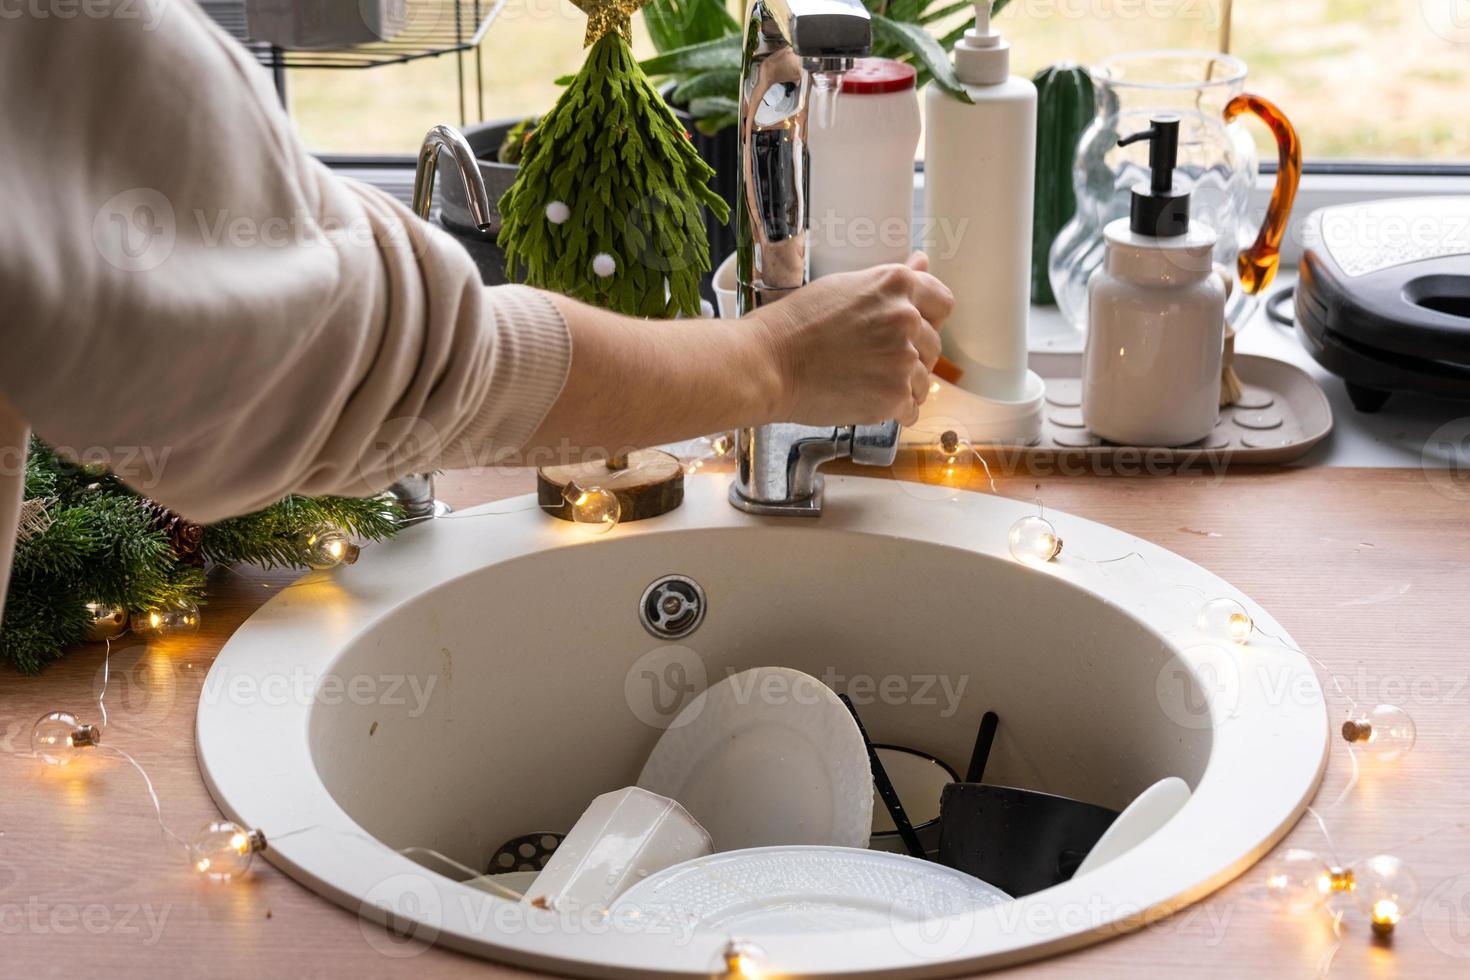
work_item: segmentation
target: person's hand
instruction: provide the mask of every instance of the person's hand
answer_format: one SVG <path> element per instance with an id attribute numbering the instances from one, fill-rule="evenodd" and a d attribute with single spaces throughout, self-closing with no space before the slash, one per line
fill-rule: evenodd
<path id="1" fill-rule="evenodd" d="M 927 256 L 917 251 L 905 265 L 896 264 L 823 277 L 773 304 L 761 307 L 745 319 L 757 322 L 778 365 L 784 396 L 780 407 L 783 420 L 816 425 L 869 424 L 895 419 L 906 425 L 914 423 L 931 385 L 929 374 L 941 352 L 938 330 L 955 305 L 951 290 L 927 272 Z"/>

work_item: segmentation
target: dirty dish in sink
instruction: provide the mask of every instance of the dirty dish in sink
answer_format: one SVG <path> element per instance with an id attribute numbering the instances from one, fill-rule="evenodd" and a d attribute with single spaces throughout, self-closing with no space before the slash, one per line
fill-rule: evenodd
<path id="1" fill-rule="evenodd" d="M 1100 867 L 1138 845 L 1166 824 L 1190 800 L 1191 790 L 1184 780 L 1171 776 L 1160 780 L 1146 789 L 1125 808 L 1089 852 L 1076 870 L 1078 875 Z"/>
<path id="2" fill-rule="evenodd" d="M 974 877 L 940 865 L 893 853 L 836 847 L 788 846 L 725 852 L 672 867 L 633 886 L 614 903 L 610 913 L 678 923 L 691 929 L 725 931 L 755 938 L 766 935 L 888 927 L 898 922 L 915 922 L 976 911 L 1011 900 L 1004 892 Z"/>
<path id="3" fill-rule="evenodd" d="M 676 801 L 634 786 L 597 796 L 577 821 L 525 894 L 526 901 L 550 908 L 604 908 L 633 883 L 663 869 L 712 852 L 709 834 Z"/>
<path id="4" fill-rule="evenodd" d="M 854 720 L 836 695 L 817 678 L 792 669 L 766 666 L 734 674 L 708 688 L 686 706 L 653 748 L 636 785 L 679 802 L 710 833 L 716 851 L 786 844 L 809 844 L 864 848 L 868 844 L 872 823 L 873 781 L 864 740 Z"/>

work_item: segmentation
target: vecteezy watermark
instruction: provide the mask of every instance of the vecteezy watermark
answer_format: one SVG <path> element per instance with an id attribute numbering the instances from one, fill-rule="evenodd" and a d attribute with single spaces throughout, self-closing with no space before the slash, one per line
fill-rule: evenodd
<path id="1" fill-rule="evenodd" d="M 1156 699 L 1165 717 L 1180 727 L 1191 730 L 1202 730 L 1214 727 L 1233 713 L 1239 702 L 1241 690 L 1241 673 L 1235 657 L 1222 647 L 1211 644 L 1198 644 L 1170 654 L 1156 676 Z"/>
<path id="2" fill-rule="evenodd" d="M 94 217 L 92 232 L 94 246 L 105 261 L 125 272 L 148 272 L 161 266 L 173 253 L 177 239 L 177 221 L 172 203 L 160 191 L 150 188 L 132 188 L 116 194 L 100 207 Z"/>
<path id="3" fill-rule="evenodd" d="M 1421 466 L 1427 480 L 1432 488 L 1449 499 L 1462 502 L 1470 501 L 1470 415 L 1452 420 L 1440 426 L 1425 443 L 1421 455 Z"/>
<path id="4" fill-rule="evenodd" d="M 98 903 L 47 902 L 33 896 L 22 902 L 0 902 L 0 936 L 30 935 L 47 936 L 100 935 L 141 938 L 142 946 L 151 947 L 159 942 L 173 906 L 169 904 L 156 906 L 150 903 Z"/>
<path id="5" fill-rule="evenodd" d="M 399 959 L 419 955 L 432 945 L 444 923 L 444 906 L 438 890 L 425 874 L 406 872 L 388 877 L 374 884 L 363 897 L 359 912 L 359 927 L 369 946 L 384 956 Z M 374 922 L 382 924 L 382 928 L 374 926 Z"/>
<path id="6" fill-rule="evenodd" d="M 401 715 L 410 719 L 421 717 L 427 710 L 439 680 L 439 674 L 383 673 L 315 673 L 297 664 L 289 672 L 237 673 L 217 667 L 208 675 L 199 699 L 204 704 L 258 705 L 268 707 L 326 705 L 380 706 L 409 709 Z"/>
<path id="7" fill-rule="evenodd" d="M 551 936 L 622 936 L 645 935 L 668 937 L 674 946 L 686 945 L 694 938 L 694 923 L 692 916 L 667 907 L 642 905 L 626 901 L 613 902 L 613 907 L 566 898 L 546 903 L 512 902 L 490 896 L 467 896 L 460 896 L 459 904 L 467 925 L 476 932 L 489 928 L 500 934 L 525 934 Z"/>
<path id="8" fill-rule="evenodd" d="M 1200 643 L 1170 654 L 1156 674 L 1156 699 L 1165 717 L 1182 728 L 1198 731 L 1215 727 L 1234 715 L 1247 685 L 1252 692 L 1252 700 L 1272 707 L 1290 705 L 1316 706 L 1323 703 L 1324 691 L 1314 672 L 1291 662 L 1281 662 L 1252 657 L 1250 647 Z M 1451 682 L 1440 683 L 1433 676 L 1425 676 L 1422 686 L 1405 679 L 1415 690 L 1423 690 L 1427 696 L 1438 696 L 1440 691 L 1458 693 L 1461 687 Z M 1378 687 L 1399 691 L 1399 686 L 1383 678 Z M 1360 690 L 1372 686 L 1369 682 L 1359 679 Z"/>
<path id="9" fill-rule="evenodd" d="M 1449 878 L 1436 885 L 1426 896 L 1416 914 L 1429 941 L 1438 950 L 1448 956 L 1459 958 L 1470 958 L 1470 872 Z"/>
<path id="10" fill-rule="evenodd" d="M 1119 934 L 1143 928 L 1155 933 L 1198 939 L 1200 948 L 1212 949 L 1223 943 L 1237 906 L 1230 902 L 1214 901 L 1198 903 L 1166 917 L 1137 904 L 1117 901 L 1100 892 L 1067 901 L 1022 899 L 1000 902 L 989 908 L 976 911 L 971 903 L 950 894 L 921 895 L 911 888 L 895 898 L 891 914 L 891 931 L 898 944 L 919 960 L 945 960 L 961 953 L 974 933 L 980 916 L 993 916 L 1000 934 L 1010 937 L 1021 935 L 1055 938 L 1085 932 Z"/>
<path id="11" fill-rule="evenodd" d="M 1013 0 L 1005 9 L 1006 17 L 1053 21 L 1060 20 L 1098 22 L 1109 20 L 1135 21 L 1147 20 L 1200 23 L 1210 30 L 1218 30 L 1223 18 L 1222 0 Z"/>
<path id="12" fill-rule="evenodd" d="M 656 647 L 637 659 L 625 674 L 624 683 L 625 700 L 635 717 L 645 724 L 660 730 L 679 727 L 693 720 L 692 715 L 683 715 L 684 710 L 707 686 L 707 671 L 702 657 L 690 647 L 677 645 Z"/>
<path id="13" fill-rule="evenodd" d="M 1420 9 L 1422 18 L 1432 33 L 1450 43 L 1470 44 L 1470 0 L 1420 0 Z"/>
<path id="14" fill-rule="evenodd" d="M 1470 214 L 1449 207 L 1433 213 L 1408 211 L 1395 201 L 1384 201 L 1353 208 L 1334 208 L 1324 213 L 1321 221 L 1303 225 L 1298 237 L 1303 248 L 1328 248 L 1350 276 L 1380 268 L 1384 255 L 1407 253 L 1423 258 L 1461 254 L 1470 248 Z"/>
<path id="15" fill-rule="evenodd" d="M 694 936 L 694 924 L 688 916 L 666 908 L 645 907 L 626 902 L 615 903 L 615 908 L 563 898 L 553 903 L 515 901 L 477 888 L 476 880 L 463 883 L 468 887 L 442 891 L 427 873 L 405 872 L 383 879 L 370 888 L 361 902 L 359 925 L 367 944 L 386 957 L 400 959 L 419 955 L 434 943 L 451 920 L 470 934 L 570 936 L 650 935 L 664 937 L 678 947 L 689 944 Z M 494 875 L 478 880 L 493 883 Z"/>
<path id="16" fill-rule="evenodd" d="M 937 709 L 936 716 L 944 720 L 957 714 L 970 679 L 969 675 L 923 674 L 847 674 L 828 666 L 818 676 L 791 671 L 740 671 L 728 667 L 725 672 L 732 699 L 739 705 L 815 706 L 830 702 L 833 692 L 844 692 L 856 707 L 876 704 Z M 708 671 L 702 656 L 688 646 L 670 645 L 652 649 L 636 660 L 624 675 L 624 695 L 629 708 L 641 722 L 661 730 L 687 725 L 699 716 L 703 703 L 697 700 L 708 687 Z"/>
<path id="17" fill-rule="evenodd" d="M 125 481 L 136 490 L 145 491 L 154 488 L 161 482 L 164 470 L 173 451 L 171 446 L 160 447 L 131 445 L 78 447 L 63 445 L 56 445 L 51 447 L 57 455 L 98 476 L 108 472 Z M 0 451 L 0 475 L 16 476 L 24 473 L 25 459 L 25 447 Z"/>
<path id="18" fill-rule="evenodd" d="M 907 217 L 891 216 L 879 219 L 868 216 L 844 216 L 830 209 L 822 213 L 811 215 L 809 236 L 813 249 L 881 249 L 887 252 L 906 251 L 915 247 L 922 249 L 934 260 L 946 260 L 956 254 L 970 223 L 968 218 L 955 221 L 941 217 L 927 217 L 916 224 Z"/>
<path id="19" fill-rule="evenodd" d="M 970 679 L 969 674 L 957 675 L 929 673 L 872 675 L 862 673 L 844 674 L 829 666 L 818 678 L 829 690 L 845 692 L 856 708 L 878 703 L 888 706 L 902 706 L 924 708 L 938 708 L 937 717 L 943 719 L 953 717 L 957 712 Z"/>
<path id="20" fill-rule="evenodd" d="M 242 250 L 300 248 L 405 248 L 417 254 L 429 239 L 423 234 L 417 234 L 412 222 L 374 222 L 365 215 L 346 217 L 302 211 L 274 213 L 226 208 L 194 208 L 180 214 L 173 202 L 158 189 L 141 187 L 124 190 L 105 201 L 94 216 L 92 231 L 94 246 L 105 261 L 124 272 L 151 272 L 169 260 L 183 242 L 192 248 Z"/>
<path id="21" fill-rule="evenodd" d="M 169 5 L 169 0 L 0 0 L 0 21 L 28 18 L 38 20 L 112 19 L 122 21 L 139 21 L 144 31 L 153 31 L 158 28 Z"/>

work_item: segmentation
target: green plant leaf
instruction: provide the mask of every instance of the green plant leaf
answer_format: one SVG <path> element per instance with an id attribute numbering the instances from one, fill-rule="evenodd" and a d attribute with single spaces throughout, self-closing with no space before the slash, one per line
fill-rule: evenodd
<path id="1" fill-rule="evenodd" d="M 866 0 L 870 13 L 885 16 L 892 20 L 903 22 L 911 22 L 917 20 L 922 10 L 924 0 Z"/>
<path id="2" fill-rule="evenodd" d="M 737 24 L 721 0 L 655 0 L 642 8 L 645 24 L 655 48 L 661 53 L 669 52 L 692 44 L 714 40 L 737 31 Z"/>
<path id="3" fill-rule="evenodd" d="M 718 69 L 696 74 L 677 85 L 672 93 L 672 101 L 680 105 L 686 105 L 693 100 L 711 96 L 722 96 L 735 100 L 738 96 L 740 73 L 738 69 Z"/>
<path id="4" fill-rule="evenodd" d="M 921 26 L 892 20 L 884 16 L 874 14 L 872 19 L 874 38 L 886 46 L 899 49 L 912 57 L 914 61 L 932 76 L 935 83 L 939 84 L 943 90 L 966 103 L 971 103 L 971 99 L 956 77 L 945 47 Z"/>
<path id="5" fill-rule="evenodd" d="M 963 10 L 967 11 L 973 9 L 973 0 L 953 0 L 953 2 L 945 2 L 941 1 L 940 5 L 930 9 L 926 9 L 917 19 L 918 23 L 926 25 L 950 16 Z M 973 17 L 969 17 L 968 21 L 973 24 Z"/>
<path id="6" fill-rule="evenodd" d="M 720 115 L 737 116 L 739 109 L 738 100 L 734 98 L 721 96 L 710 96 L 691 100 L 689 110 L 697 119 Z"/>
<path id="7" fill-rule="evenodd" d="M 741 67 L 740 35 L 733 33 L 715 40 L 687 45 L 645 60 L 639 64 L 645 73 L 651 76 L 691 73 L 716 69 L 733 69 L 738 72 Z"/>

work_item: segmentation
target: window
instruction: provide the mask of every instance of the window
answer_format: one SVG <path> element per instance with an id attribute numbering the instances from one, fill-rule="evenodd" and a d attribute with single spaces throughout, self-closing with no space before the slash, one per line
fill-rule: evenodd
<path id="1" fill-rule="evenodd" d="M 425 132 L 435 123 L 459 121 L 459 88 L 456 56 L 452 54 L 404 64 L 357 70 L 292 70 L 287 73 L 288 104 L 304 138 L 312 149 L 328 153 L 416 153 Z M 485 114 L 488 119 L 520 118 L 545 112 L 561 91 L 555 79 L 577 71 L 582 61 L 586 17 L 568 0 L 510 0 L 487 32 L 481 51 Z M 469 122 L 476 122 L 474 57 L 468 52 L 463 57 Z M 639 16 L 634 17 L 635 51 L 641 58 L 655 54 Z"/>
<path id="2" fill-rule="evenodd" d="M 1470 96 L 1470 0 L 1216 0 L 1012 0 L 995 21 L 1013 45 L 1014 71 L 1027 74 L 1063 59 L 1090 64 L 1116 52 L 1172 47 L 1217 50 L 1223 12 L 1233 6 L 1231 50 L 1251 69 L 1247 88 L 1277 102 L 1295 122 L 1309 160 L 1470 162 L 1470 118 L 1463 110 Z M 291 108 L 309 144 L 324 152 L 413 152 L 430 124 L 458 118 L 458 83 L 453 55 L 404 65 L 358 71 L 293 71 L 287 79 Z M 584 16 L 569 0 L 509 0 L 483 45 L 485 106 L 489 118 L 519 117 L 545 111 L 560 91 L 554 80 L 579 66 Z M 654 53 L 639 18 L 635 18 L 635 49 L 642 55 Z M 474 112 L 472 57 L 465 58 L 470 113 Z M 963 21 L 963 11 L 933 27 L 938 34 Z"/>

